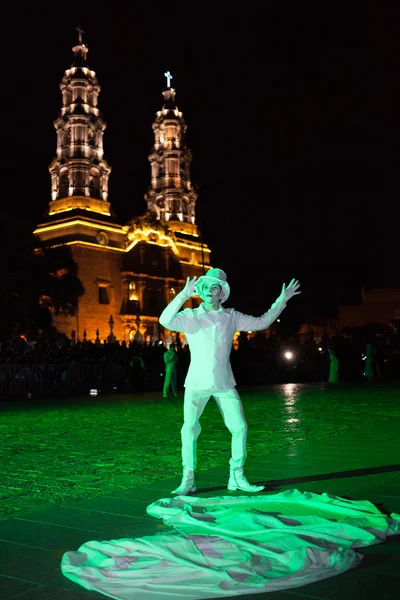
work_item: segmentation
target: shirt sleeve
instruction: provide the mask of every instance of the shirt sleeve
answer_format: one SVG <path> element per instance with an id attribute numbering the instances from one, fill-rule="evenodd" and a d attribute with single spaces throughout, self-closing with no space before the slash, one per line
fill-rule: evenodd
<path id="1" fill-rule="evenodd" d="M 191 309 L 185 309 L 182 311 L 178 312 L 181 307 L 187 299 L 185 295 L 180 292 L 166 307 L 159 317 L 159 321 L 162 326 L 172 331 L 176 331 L 185 333 L 187 331 L 191 313 Z"/>
<path id="2" fill-rule="evenodd" d="M 255 331 L 267 329 L 280 315 L 286 306 L 286 300 L 279 297 L 272 305 L 270 309 L 265 314 L 260 317 L 256 317 L 235 311 L 237 319 L 237 331 Z"/>

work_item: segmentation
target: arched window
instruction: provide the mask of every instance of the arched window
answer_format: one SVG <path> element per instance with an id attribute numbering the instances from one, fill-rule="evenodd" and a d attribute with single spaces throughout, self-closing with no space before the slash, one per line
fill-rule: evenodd
<path id="1" fill-rule="evenodd" d="M 137 301 L 138 299 L 138 297 L 137 286 L 135 282 L 131 281 L 129 284 L 129 300 L 132 301 Z"/>
<path id="2" fill-rule="evenodd" d="M 98 300 L 99 304 L 109 304 L 110 302 L 108 290 L 108 288 L 106 287 L 99 286 L 98 289 Z"/>
<path id="3" fill-rule="evenodd" d="M 100 177 L 99 173 L 97 169 L 91 169 L 90 172 L 90 182 L 89 184 L 90 196 L 94 198 L 100 198 Z"/>
<path id="4" fill-rule="evenodd" d="M 92 128 L 89 128 L 88 131 L 88 141 L 89 145 L 94 145 L 95 143 L 95 139 L 94 132 Z"/>
<path id="5" fill-rule="evenodd" d="M 61 198 L 68 197 L 69 193 L 69 177 L 68 170 L 64 170 L 60 173 L 59 192 L 59 198 Z"/>

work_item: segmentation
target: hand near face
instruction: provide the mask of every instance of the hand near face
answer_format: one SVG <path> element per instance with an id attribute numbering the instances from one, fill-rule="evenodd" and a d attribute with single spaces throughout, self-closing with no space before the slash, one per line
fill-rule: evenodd
<path id="1" fill-rule="evenodd" d="M 194 295 L 195 291 L 195 287 L 197 278 L 195 275 L 192 280 L 188 276 L 187 279 L 186 284 L 182 291 L 184 292 L 187 297 L 187 298 L 191 298 Z"/>
<path id="2" fill-rule="evenodd" d="M 293 279 L 292 279 L 286 288 L 286 284 L 283 284 L 281 295 L 281 297 L 285 299 L 286 301 L 293 297 L 295 295 L 301 294 L 300 288 L 300 284 L 297 280 Z"/>

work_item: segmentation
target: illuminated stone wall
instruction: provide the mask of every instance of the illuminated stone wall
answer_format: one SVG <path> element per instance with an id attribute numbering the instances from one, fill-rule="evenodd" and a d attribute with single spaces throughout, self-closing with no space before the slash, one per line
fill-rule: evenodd
<path id="1" fill-rule="evenodd" d="M 54 317 L 54 324 L 61 329 L 70 337 L 71 330 L 76 331 L 76 339 L 83 340 L 83 332 L 86 331 L 87 339 L 92 341 L 96 340 L 96 329 L 100 330 L 100 339 L 104 340 L 110 333 L 109 321 L 111 314 L 115 323 L 113 332 L 119 341 L 123 339 L 122 321 L 119 317 L 123 296 L 123 288 L 120 271 L 120 266 L 122 254 L 101 248 L 97 249 L 89 247 L 76 245 L 71 247 L 73 256 L 79 267 L 79 276 L 84 287 L 85 292 L 79 303 L 79 311 L 77 315 L 68 319 Z"/>

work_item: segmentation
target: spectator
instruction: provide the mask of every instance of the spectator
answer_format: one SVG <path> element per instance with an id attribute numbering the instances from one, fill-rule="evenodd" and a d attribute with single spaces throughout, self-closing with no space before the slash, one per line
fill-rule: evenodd
<path id="1" fill-rule="evenodd" d="M 178 356 L 175 350 L 175 344 L 171 342 L 169 349 L 165 352 L 164 356 L 165 370 L 165 377 L 163 389 L 163 397 L 166 398 L 168 397 L 168 392 L 171 385 L 172 391 L 175 397 L 179 396 L 178 395 L 176 383 L 177 383 L 177 364 L 179 360 Z"/>

